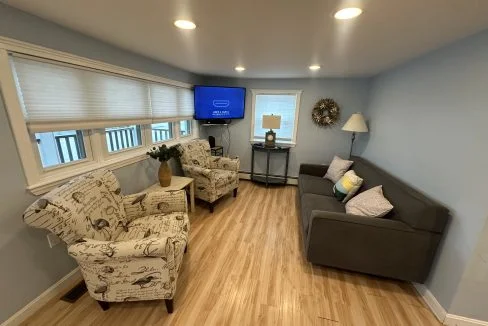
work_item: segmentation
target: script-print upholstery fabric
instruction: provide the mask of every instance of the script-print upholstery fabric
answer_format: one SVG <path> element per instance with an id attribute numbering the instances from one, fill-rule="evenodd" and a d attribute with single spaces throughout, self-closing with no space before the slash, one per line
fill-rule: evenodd
<path id="1" fill-rule="evenodd" d="M 186 195 L 184 191 L 140 193 L 122 197 L 119 189 L 117 192 L 120 197 L 120 211 L 124 212 L 123 221 L 109 240 L 91 237 L 91 232 L 69 243 L 68 252 L 78 263 L 85 280 L 90 295 L 97 300 L 112 302 L 165 299 L 172 299 L 175 293 L 178 274 L 188 240 L 188 234 L 190 228 L 187 211 Z M 78 182 L 84 182 L 86 175 L 72 180 L 64 190 L 71 193 L 70 188 L 80 189 Z M 88 174 L 116 180 L 111 172 L 103 170 Z M 52 194 L 60 194 L 55 190 L 45 196 L 54 203 L 59 203 L 63 201 Z M 30 216 L 28 213 L 39 209 L 37 201 L 27 209 L 25 216 Z M 26 218 L 26 222 L 33 221 L 37 227 L 46 227 L 39 223 L 39 219 L 32 219 Z M 56 216 L 63 222 L 62 214 L 66 212 L 62 209 Z M 46 225 L 52 225 L 46 217 Z M 65 227 L 69 227 L 72 223 L 67 223 Z"/>
<path id="2" fill-rule="evenodd" d="M 47 229 L 69 244 L 84 237 L 97 240 L 108 240 L 115 239 L 127 223 L 120 186 L 115 176 L 110 171 L 102 169 L 80 176 L 53 190 L 32 204 L 24 213 L 24 221 L 31 226 Z"/>
<path id="3" fill-rule="evenodd" d="M 238 174 L 240 162 L 238 158 L 230 159 L 232 158 L 210 156 L 210 147 L 207 141 L 203 140 L 195 140 L 180 145 L 179 149 L 181 154 L 180 160 L 184 174 L 188 177 L 193 178 L 195 183 L 195 196 L 203 200 L 211 203 L 230 192 L 234 189 L 238 188 L 239 179 Z"/>

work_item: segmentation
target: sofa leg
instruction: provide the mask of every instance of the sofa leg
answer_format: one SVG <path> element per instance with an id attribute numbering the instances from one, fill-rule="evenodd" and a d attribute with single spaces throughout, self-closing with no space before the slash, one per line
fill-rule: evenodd
<path id="1" fill-rule="evenodd" d="M 213 213 L 214 212 L 214 208 L 215 204 L 213 203 L 209 203 L 209 207 L 210 213 Z"/>
<path id="2" fill-rule="evenodd" d="M 167 311 L 169 314 L 173 313 L 173 299 L 164 299 Z"/>
<path id="3" fill-rule="evenodd" d="M 238 188 L 235 188 L 233 191 L 233 197 L 237 197 L 238 192 Z"/>
<path id="4" fill-rule="evenodd" d="M 108 310 L 110 306 L 108 302 L 103 301 L 99 301 L 97 300 L 98 303 L 102 309 L 104 311 Z"/>

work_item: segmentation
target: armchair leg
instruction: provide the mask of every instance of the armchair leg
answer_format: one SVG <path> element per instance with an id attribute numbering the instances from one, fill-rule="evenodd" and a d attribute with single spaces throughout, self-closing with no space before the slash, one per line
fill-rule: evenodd
<path id="1" fill-rule="evenodd" d="M 233 191 L 233 197 L 237 197 L 238 192 L 238 188 L 235 188 Z"/>
<path id="2" fill-rule="evenodd" d="M 104 312 L 105 311 L 108 310 L 110 306 L 108 302 L 102 301 L 97 301 L 100 306 Z"/>
<path id="3" fill-rule="evenodd" d="M 213 203 L 209 203 L 209 207 L 210 213 L 213 213 L 214 212 L 214 208 L 215 204 L 213 201 Z"/>
<path id="4" fill-rule="evenodd" d="M 187 253 L 188 249 L 188 245 L 186 245 L 184 251 L 184 253 Z"/>
<path id="5" fill-rule="evenodd" d="M 164 299 L 167 311 L 169 314 L 173 313 L 173 299 Z"/>

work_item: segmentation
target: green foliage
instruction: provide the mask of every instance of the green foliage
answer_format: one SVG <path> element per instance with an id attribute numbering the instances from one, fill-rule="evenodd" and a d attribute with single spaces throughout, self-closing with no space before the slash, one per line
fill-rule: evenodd
<path id="1" fill-rule="evenodd" d="M 149 155 L 149 156 L 154 159 L 158 159 L 161 163 L 163 161 L 167 161 L 172 158 L 179 158 L 181 155 L 176 146 L 172 146 L 168 148 L 165 144 L 162 145 L 158 147 L 155 147 L 150 151 L 145 154 Z"/>

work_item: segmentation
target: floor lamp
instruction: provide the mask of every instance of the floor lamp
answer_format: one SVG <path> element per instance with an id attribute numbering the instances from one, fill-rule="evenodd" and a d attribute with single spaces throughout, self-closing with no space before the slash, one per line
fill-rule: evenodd
<path id="1" fill-rule="evenodd" d="M 356 136 L 356 132 L 368 132 L 368 128 L 365 122 L 363 115 L 360 113 L 354 113 L 348 120 L 344 126 L 343 125 L 342 130 L 352 132 L 352 136 L 351 143 L 349 158 L 351 157 L 352 153 L 353 146 Z"/>

